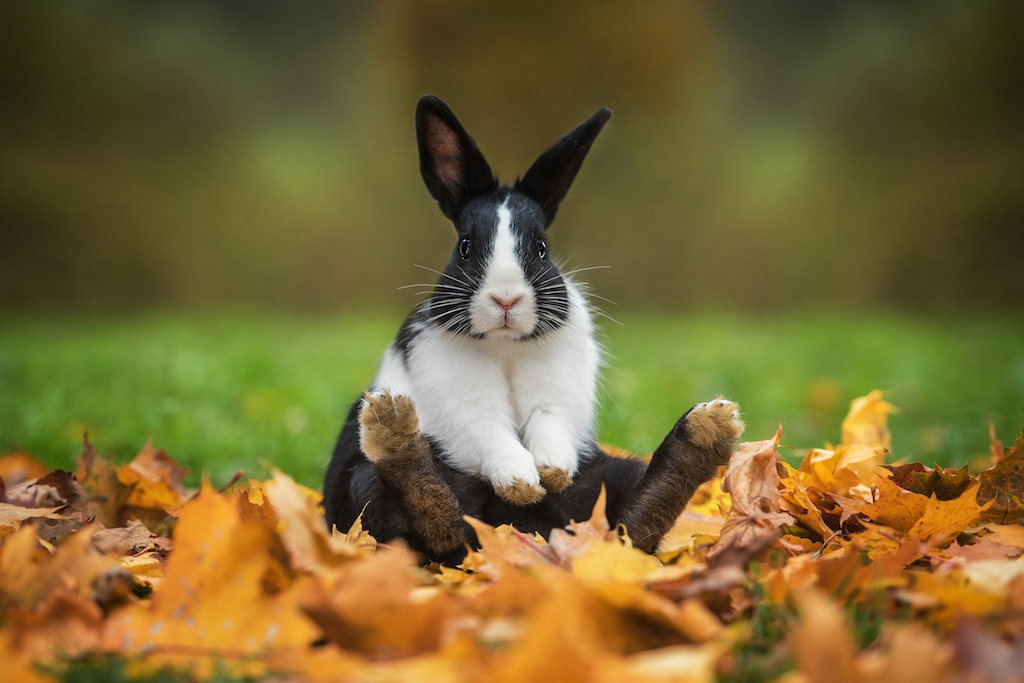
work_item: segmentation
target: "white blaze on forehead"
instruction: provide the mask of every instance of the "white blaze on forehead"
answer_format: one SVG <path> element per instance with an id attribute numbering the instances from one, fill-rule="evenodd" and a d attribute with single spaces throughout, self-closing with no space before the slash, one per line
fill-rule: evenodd
<path id="1" fill-rule="evenodd" d="M 522 270 L 515 253 L 515 242 L 512 232 L 512 213 L 505 202 L 497 208 L 498 222 L 491 257 L 487 267 L 485 276 L 486 280 L 502 278 L 512 281 L 522 281 L 525 285 L 525 280 Z"/>
<path id="2" fill-rule="evenodd" d="M 516 253 L 516 240 L 512 230 L 513 214 L 506 201 L 497 208 L 497 224 L 490 257 L 484 271 L 484 278 L 479 289 L 473 297 L 470 307 L 472 328 L 477 334 L 505 328 L 508 334 L 526 334 L 531 332 L 537 321 L 534 303 L 534 295 Z M 509 302 L 516 301 L 507 316 L 499 301 Z"/>

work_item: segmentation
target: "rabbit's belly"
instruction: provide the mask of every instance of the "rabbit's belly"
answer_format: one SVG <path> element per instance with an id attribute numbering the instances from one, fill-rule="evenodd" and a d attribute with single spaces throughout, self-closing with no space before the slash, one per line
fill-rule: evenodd
<path id="1" fill-rule="evenodd" d="M 526 348 L 519 344 L 514 354 L 505 353 L 505 348 L 483 343 L 462 341 L 455 352 L 451 339 L 442 333 L 424 332 L 406 356 L 392 346 L 386 354 L 373 390 L 387 389 L 414 399 L 423 433 L 440 445 L 446 459 L 458 470 L 485 475 L 501 463 L 539 459 L 560 469 L 576 470 L 576 453 L 590 441 L 595 398 L 598 351 L 589 339 L 560 338 Z"/>

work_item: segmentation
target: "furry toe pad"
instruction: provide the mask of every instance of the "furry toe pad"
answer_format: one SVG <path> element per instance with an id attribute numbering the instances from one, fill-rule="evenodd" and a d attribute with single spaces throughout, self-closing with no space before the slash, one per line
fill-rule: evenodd
<path id="1" fill-rule="evenodd" d="M 376 462 L 386 457 L 419 457 L 420 451 L 416 446 L 421 435 L 419 421 L 414 402 L 410 397 L 392 393 L 386 389 L 380 392 L 366 392 L 359 412 L 360 434 L 360 442 L 362 450 L 371 461 Z"/>
<path id="2" fill-rule="evenodd" d="M 708 449 L 718 446 L 732 446 L 743 432 L 744 425 L 739 416 L 739 408 L 737 404 L 724 398 L 720 397 L 712 401 L 699 404 L 692 409 L 686 417 L 687 435 L 691 443 L 703 449 Z"/>
<path id="3" fill-rule="evenodd" d="M 529 484 L 520 479 L 515 479 L 511 485 L 502 487 L 495 487 L 495 491 L 498 496 L 510 504 L 522 506 L 532 504 L 538 502 L 546 495 L 546 491 L 542 486 Z"/>
<path id="4" fill-rule="evenodd" d="M 553 493 L 557 493 L 563 490 L 572 482 L 572 478 L 569 472 L 565 470 L 550 466 L 542 465 L 537 468 L 542 487 L 548 491 Z"/>

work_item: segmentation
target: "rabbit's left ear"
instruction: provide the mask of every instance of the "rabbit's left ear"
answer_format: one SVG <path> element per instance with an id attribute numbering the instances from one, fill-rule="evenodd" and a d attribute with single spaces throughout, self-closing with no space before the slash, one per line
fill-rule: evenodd
<path id="1" fill-rule="evenodd" d="M 564 199 L 586 156 L 593 143 L 612 113 L 608 108 L 602 108 L 589 119 L 568 133 L 536 160 L 522 179 L 517 182 L 515 188 L 538 202 L 542 208 L 548 225 L 553 221 L 560 202 Z"/>
<path id="2" fill-rule="evenodd" d="M 490 193 L 498 189 L 498 184 L 481 152 L 451 111 L 440 99 L 428 94 L 420 99 L 416 112 L 416 127 L 422 176 L 428 189 L 439 205 L 444 215 L 456 225 L 464 206 L 472 200 Z"/>

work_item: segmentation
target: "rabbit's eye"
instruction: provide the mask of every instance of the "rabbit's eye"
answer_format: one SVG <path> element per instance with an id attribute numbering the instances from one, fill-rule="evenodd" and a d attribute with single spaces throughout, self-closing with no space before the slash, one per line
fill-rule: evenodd
<path id="1" fill-rule="evenodd" d="M 460 255 L 463 259 L 467 259 L 471 252 L 471 241 L 468 237 L 460 241 L 459 247 L 459 251 Z"/>
<path id="2" fill-rule="evenodd" d="M 547 248 L 546 243 L 542 240 L 538 240 L 537 245 L 537 253 L 539 258 L 543 259 L 547 254 Z"/>

